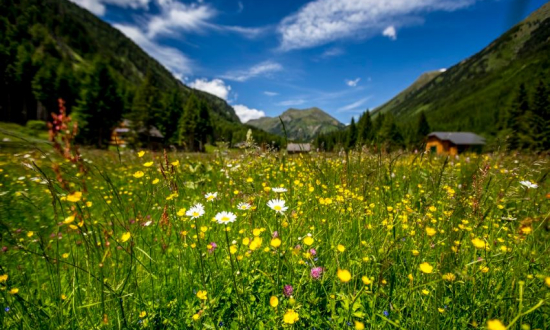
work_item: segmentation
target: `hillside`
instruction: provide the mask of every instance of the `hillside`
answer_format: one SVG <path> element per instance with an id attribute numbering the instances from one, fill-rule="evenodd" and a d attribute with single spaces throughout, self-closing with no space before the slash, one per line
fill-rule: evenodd
<path id="1" fill-rule="evenodd" d="M 342 129 L 346 126 L 319 108 L 314 107 L 307 109 L 289 109 L 282 113 L 280 117 L 265 117 L 247 122 L 247 124 L 258 128 L 270 133 L 276 134 L 282 136 L 286 133 L 284 131 L 285 128 L 289 139 L 294 140 L 307 141 L 320 134 L 325 134 Z M 282 124 L 281 119 L 284 123 L 284 129 Z"/>
<path id="2" fill-rule="evenodd" d="M 208 93 L 192 89 L 180 82 L 165 68 L 119 31 L 86 10 L 67 0 L 8 0 L 0 2 L 0 91 L 0 121 L 23 124 L 29 120 L 49 120 L 51 112 L 57 111 L 57 98 L 63 98 L 69 111 L 77 104 L 87 78 L 94 75 L 94 67 L 97 62 L 103 63 L 114 77 L 118 91 L 124 102 L 123 116 L 127 116 L 133 109 L 137 93 L 145 89 L 149 92 L 146 106 L 151 113 L 152 123 L 159 127 L 165 136 L 175 135 L 175 127 L 166 130 L 164 126 L 176 125 L 181 112 L 192 92 L 208 104 L 216 140 L 238 142 L 244 138 L 250 126 L 242 125 L 234 110 L 226 101 Z M 275 138 L 254 129 L 257 142 L 271 141 Z M 159 118 L 170 123 L 159 123 Z M 143 87 L 146 81 L 151 85 Z"/>
<path id="3" fill-rule="evenodd" d="M 498 128 L 496 124 L 501 120 L 505 111 L 517 93 L 520 84 L 524 83 L 530 92 L 534 90 L 539 80 L 550 83 L 550 3 L 547 3 L 475 55 L 462 61 L 423 84 L 419 84 L 420 79 L 411 86 L 391 100 L 373 111 L 375 116 L 381 113 L 392 113 L 400 123 L 408 122 L 417 117 L 420 111 L 425 111 L 432 129 L 445 131 L 468 130 L 483 133 L 488 136 L 496 134 Z"/>

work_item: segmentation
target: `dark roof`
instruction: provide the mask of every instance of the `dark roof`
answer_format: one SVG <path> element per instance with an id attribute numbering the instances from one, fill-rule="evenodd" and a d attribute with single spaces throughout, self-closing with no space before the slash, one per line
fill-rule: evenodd
<path id="1" fill-rule="evenodd" d="M 451 142 L 456 145 L 485 145 L 485 139 L 479 135 L 469 132 L 433 132 L 428 135 L 428 137 L 435 137 L 441 140 L 447 140 Z"/>
<path id="2" fill-rule="evenodd" d="M 307 143 L 301 144 L 293 143 L 289 143 L 287 146 L 287 151 L 297 152 L 299 151 L 303 151 L 307 152 L 311 151 L 311 144 Z"/>

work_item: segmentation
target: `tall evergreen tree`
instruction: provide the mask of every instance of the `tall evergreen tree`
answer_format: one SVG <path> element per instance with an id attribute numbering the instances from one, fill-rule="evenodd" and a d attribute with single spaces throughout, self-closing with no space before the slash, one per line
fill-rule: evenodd
<path id="1" fill-rule="evenodd" d="M 361 116 L 358 121 L 358 144 L 361 145 L 365 145 L 369 143 L 372 139 L 372 135 L 373 125 L 370 114 L 370 111 L 367 109 Z"/>
<path id="2" fill-rule="evenodd" d="M 92 144 L 100 148 L 107 147 L 110 139 L 112 130 L 120 121 L 123 109 L 123 102 L 118 90 L 115 80 L 109 69 L 108 65 L 101 60 L 96 59 L 93 64 L 93 69 L 86 78 L 81 89 L 80 97 L 73 112 L 73 118 L 78 122 L 79 128 L 79 133 L 78 138 L 83 142 L 87 144 Z"/>
<path id="3" fill-rule="evenodd" d="M 380 143 L 388 148 L 399 147 L 403 147 L 403 137 L 400 132 L 398 127 L 392 114 L 386 114 L 379 132 Z"/>
<path id="4" fill-rule="evenodd" d="M 132 105 L 132 109 L 128 119 L 132 119 L 132 124 L 135 131 L 140 131 L 144 129 L 148 130 L 152 126 L 161 124 L 162 118 L 161 116 L 162 112 L 161 95 L 153 80 L 152 75 L 148 73 L 142 83 L 136 91 Z M 157 127 L 162 132 L 165 127 Z"/>
<path id="5" fill-rule="evenodd" d="M 427 137 L 431 130 L 430 126 L 428 122 L 424 111 L 421 111 L 418 121 L 417 129 L 416 134 L 416 139 L 415 144 L 424 143 Z"/>
<path id="6" fill-rule="evenodd" d="M 200 100 L 199 104 L 199 108 L 197 120 L 196 135 L 196 139 L 198 143 L 198 151 L 205 152 L 205 145 L 208 141 L 208 139 L 212 136 L 213 132 L 212 124 L 210 118 L 210 114 L 209 116 L 210 110 L 208 104 L 204 100 Z"/>
<path id="7" fill-rule="evenodd" d="M 354 147 L 357 141 L 357 127 L 355 123 L 355 120 L 352 116 L 351 122 L 348 128 L 346 143 L 346 148 L 350 148 L 350 149 Z"/>
<path id="8" fill-rule="evenodd" d="M 162 124 L 164 131 L 162 132 L 165 137 L 165 141 L 172 143 L 178 143 L 178 124 L 183 112 L 184 104 L 184 99 L 182 94 L 179 89 L 174 89 L 167 93 L 164 98 L 164 102 L 165 116 Z"/>
<path id="9" fill-rule="evenodd" d="M 543 80 L 540 80 L 535 92 L 533 102 L 533 115 L 532 119 L 533 137 L 536 143 L 536 150 L 550 150 L 550 90 Z"/>
<path id="10" fill-rule="evenodd" d="M 507 144 L 509 150 L 516 150 L 522 147 L 526 133 L 525 129 L 527 125 L 525 123 L 525 116 L 529 109 L 529 105 L 527 91 L 525 85 L 521 83 L 516 98 L 510 107 L 507 114 L 507 120 L 506 124 L 508 136 Z"/>
<path id="11" fill-rule="evenodd" d="M 200 106 L 200 102 L 198 98 L 193 94 L 191 94 L 188 99 L 181 117 L 180 118 L 178 127 L 179 145 L 184 147 L 188 151 L 198 151 L 198 144 L 196 140 L 195 136 L 197 132 L 197 123 L 199 120 L 198 115 Z"/>

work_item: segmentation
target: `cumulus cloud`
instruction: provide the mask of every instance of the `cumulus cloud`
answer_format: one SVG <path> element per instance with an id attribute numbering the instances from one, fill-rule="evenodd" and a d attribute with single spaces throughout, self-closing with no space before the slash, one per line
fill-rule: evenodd
<path id="1" fill-rule="evenodd" d="M 252 78 L 259 76 L 268 76 L 275 72 L 280 71 L 284 68 L 277 62 L 266 61 L 253 66 L 245 70 L 241 70 L 233 71 L 227 73 L 222 77 L 226 79 L 231 80 L 242 82 L 246 81 Z"/>
<path id="2" fill-rule="evenodd" d="M 118 24 L 112 25 L 119 30 L 137 44 L 146 52 L 165 66 L 180 80 L 183 75 L 191 73 L 192 61 L 180 51 L 178 49 L 161 45 L 153 41 L 143 34 L 143 32 L 137 28 L 133 26 Z"/>
<path id="3" fill-rule="evenodd" d="M 391 39 L 392 40 L 396 40 L 397 36 L 397 33 L 395 28 L 392 24 L 391 26 L 389 26 L 383 30 L 382 35 L 387 37 Z"/>
<path id="4" fill-rule="evenodd" d="M 453 11 L 473 4 L 477 0 L 388 0 L 384 1 L 376 0 L 315 0 L 303 6 L 295 13 L 283 19 L 277 28 L 281 40 L 280 49 L 286 51 L 295 49 L 310 48 L 347 38 L 364 38 L 374 35 L 385 28 L 398 22 L 402 25 L 412 21 L 421 14 L 434 11 Z"/>
<path id="5" fill-rule="evenodd" d="M 355 110 L 360 107 L 368 101 L 371 97 L 369 96 L 347 105 L 342 107 L 338 109 L 337 110 L 338 113 L 342 112 L 346 112 L 350 111 Z"/>
<path id="6" fill-rule="evenodd" d="M 228 99 L 231 90 L 231 86 L 225 84 L 224 80 L 218 79 L 214 79 L 210 80 L 203 78 L 201 79 L 197 79 L 189 84 L 190 87 L 212 94 L 226 100 Z"/>
<path id="7" fill-rule="evenodd" d="M 134 9 L 141 8 L 147 9 L 149 4 L 150 0 L 70 0 L 73 2 L 95 14 L 101 16 L 105 14 L 106 9 L 105 4 L 109 4 L 121 7 L 126 7 Z"/>
<path id="8" fill-rule="evenodd" d="M 357 79 L 351 80 L 346 79 L 345 82 L 348 86 L 352 87 L 356 87 L 361 79 L 359 78 L 355 78 Z"/>
<path id="9" fill-rule="evenodd" d="M 233 105 L 233 107 L 237 115 L 243 124 L 251 120 L 260 118 L 265 117 L 265 112 L 261 110 L 250 108 L 244 105 Z"/>

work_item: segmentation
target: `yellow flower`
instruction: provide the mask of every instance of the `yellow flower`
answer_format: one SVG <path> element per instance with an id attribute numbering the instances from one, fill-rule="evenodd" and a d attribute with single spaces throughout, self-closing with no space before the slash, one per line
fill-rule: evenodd
<path id="1" fill-rule="evenodd" d="M 153 164 L 152 160 L 151 162 L 147 162 L 142 165 L 146 167 L 151 167 Z"/>
<path id="2" fill-rule="evenodd" d="M 203 290 L 199 290 L 196 294 L 197 297 L 202 300 L 207 300 L 207 291 Z"/>
<path id="3" fill-rule="evenodd" d="M 442 276 L 443 280 L 447 281 L 452 282 L 456 279 L 456 276 L 452 273 L 447 273 Z"/>
<path id="4" fill-rule="evenodd" d="M 474 246 L 479 249 L 485 249 L 486 247 L 486 242 L 478 238 L 475 238 L 471 240 L 471 241 Z"/>
<path id="5" fill-rule="evenodd" d="M 142 151 L 138 152 L 138 157 L 142 157 L 145 153 L 145 151 Z"/>
<path id="6" fill-rule="evenodd" d="M 179 160 L 175 160 L 177 161 L 171 162 L 171 165 L 175 167 L 176 167 L 180 165 L 180 164 Z"/>
<path id="7" fill-rule="evenodd" d="M 545 279 L 545 283 L 549 288 L 550 286 L 550 277 L 546 277 Z"/>
<path id="8" fill-rule="evenodd" d="M 429 293 L 429 291 L 425 289 L 424 288 L 421 292 L 423 293 L 421 294 L 428 295 Z"/>
<path id="9" fill-rule="evenodd" d="M 230 252 L 231 254 L 235 254 L 237 251 L 237 247 L 235 245 L 231 245 L 230 248 Z"/>
<path id="10" fill-rule="evenodd" d="M 34 232 L 33 231 L 29 231 L 27 234 L 27 238 L 28 236 L 29 238 L 33 236 L 34 234 Z"/>
<path id="11" fill-rule="evenodd" d="M 19 289 L 17 288 L 13 288 L 8 292 L 12 295 L 14 295 L 18 293 L 19 291 Z"/>
<path id="12" fill-rule="evenodd" d="M 366 276 L 362 276 L 362 281 L 365 285 L 369 285 L 373 282 Z"/>
<path id="13" fill-rule="evenodd" d="M 414 256 L 418 256 L 420 252 L 417 250 L 412 250 L 413 257 Z"/>
<path id="14" fill-rule="evenodd" d="M 200 319 L 200 315 L 198 314 L 194 314 L 192 317 L 193 320 L 196 321 Z"/>
<path id="15" fill-rule="evenodd" d="M 337 273 L 337 277 L 343 282 L 346 283 L 350 281 L 352 276 L 351 277 L 351 273 L 347 270 L 338 269 Z"/>
<path id="16" fill-rule="evenodd" d="M 306 237 L 305 237 L 303 241 L 304 243 L 305 244 L 309 246 L 310 246 L 314 243 L 314 239 L 312 237 L 308 236 Z"/>
<path id="17" fill-rule="evenodd" d="M 433 266 L 426 262 L 425 262 L 421 264 L 420 265 L 419 267 L 422 272 L 427 274 L 432 273 L 433 269 Z"/>
<path id="18" fill-rule="evenodd" d="M 0 275 L 0 283 L 6 282 L 8 278 L 8 275 L 6 274 L 2 274 L 4 275 Z"/>
<path id="19" fill-rule="evenodd" d="M 66 198 L 67 201 L 72 202 L 76 202 L 80 201 L 83 193 L 78 191 L 68 195 Z"/>
<path id="20" fill-rule="evenodd" d="M 270 301 L 270 306 L 274 308 L 276 308 L 278 306 L 279 302 L 278 298 L 275 296 L 271 296 Z"/>
<path id="21" fill-rule="evenodd" d="M 438 308 L 438 310 L 440 313 L 444 313 L 445 311 L 446 310 L 442 308 Z"/>
<path id="22" fill-rule="evenodd" d="M 355 329 L 358 330 L 364 330 L 365 328 L 364 323 L 357 321 L 355 321 Z"/>
<path id="23" fill-rule="evenodd" d="M 436 229 L 430 227 L 426 227 L 426 232 L 428 236 L 433 236 L 437 233 Z"/>
<path id="24" fill-rule="evenodd" d="M 522 233 L 527 235 L 528 234 L 532 232 L 532 227 L 528 226 L 526 227 L 522 227 L 521 230 Z"/>
<path id="25" fill-rule="evenodd" d="M 248 246 L 250 243 L 250 239 L 248 238 L 243 238 L 242 243 L 243 245 Z"/>
<path id="26" fill-rule="evenodd" d="M 506 330 L 506 328 L 502 322 L 499 320 L 495 319 L 493 320 L 489 320 L 487 323 L 487 329 L 490 330 Z"/>
<path id="27" fill-rule="evenodd" d="M 407 276 L 410 281 L 413 281 L 414 279 L 413 275 L 412 274 L 408 274 L 408 276 Z"/>
<path id="28" fill-rule="evenodd" d="M 276 248 L 280 246 L 281 244 L 281 240 L 278 238 L 273 238 L 271 241 L 270 245 Z"/>
<path id="29" fill-rule="evenodd" d="M 125 232 L 127 233 L 122 234 L 121 238 L 121 242 L 125 242 L 129 240 L 131 236 L 131 233 L 129 232 Z"/>
<path id="30" fill-rule="evenodd" d="M 137 171 L 132 175 L 136 178 L 140 178 L 144 176 L 144 172 L 140 171 Z"/>
<path id="31" fill-rule="evenodd" d="M 337 247 L 337 250 L 340 252 L 344 252 L 346 248 L 342 245 L 340 243 Z"/>
<path id="32" fill-rule="evenodd" d="M 87 201 L 86 204 L 87 207 L 92 207 L 93 203 L 91 201 Z"/>
<path id="33" fill-rule="evenodd" d="M 262 243 L 262 239 L 259 237 L 254 237 L 254 238 L 250 244 L 249 246 L 250 250 L 254 251 L 260 247 L 261 247 Z"/>
<path id="34" fill-rule="evenodd" d="M 261 230 L 256 228 L 257 229 L 253 229 L 253 236 L 259 236 L 261 234 Z"/>
<path id="35" fill-rule="evenodd" d="M 75 216 L 74 215 L 70 215 L 72 216 L 68 216 L 66 219 L 65 217 L 64 224 L 68 224 L 72 223 L 75 219 Z"/>
<path id="36" fill-rule="evenodd" d="M 152 183 L 154 185 L 158 184 L 160 180 L 157 178 L 153 180 Z"/>
<path id="37" fill-rule="evenodd" d="M 62 256 L 62 258 L 67 259 L 69 257 L 69 253 L 63 253 Z"/>
<path id="38" fill-rule="evenodd" d="M 139 316 L 140 318 L 144 318 L 147 314 L 147 312 L 145 311 L 141 311 L 143 312 L 140 312 Z"/>
<path id="39" fill-rule="evenodd" d="M 287 310 L 284 315 L 283 318 L 284 323 L 289 324 L 293 324 L 299 320 L 299 314 L 293 310 Z"/>

